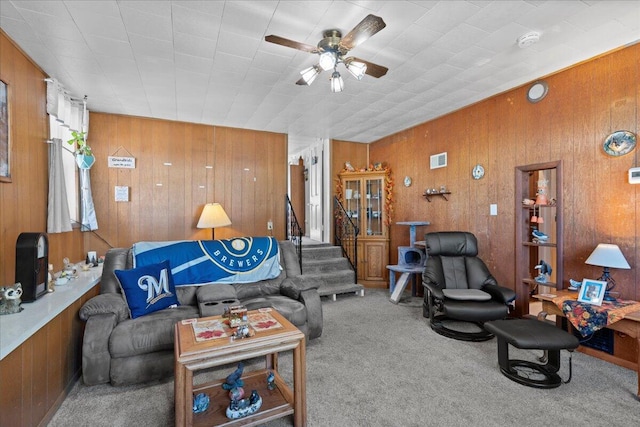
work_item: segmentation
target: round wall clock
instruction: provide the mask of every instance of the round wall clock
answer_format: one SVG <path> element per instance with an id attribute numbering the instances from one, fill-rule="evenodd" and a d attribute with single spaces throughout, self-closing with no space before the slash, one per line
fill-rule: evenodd
<path id="1" fill-rule="evenodd" d="M 548 84 L 544 81 L 538 81 L 533 83 L 530 87 L 527 92 L 527 100 L 532 103 L 536 103 L 542 100 L 547 94 L 548 90 Z"/>
<path id="2" fill-rule="evenodd" d="M 611 156 L 621 156 L 629 153 L 636 147 L 636 136 L 631 132 L 624 130 L 620 130 L 613 133 L 607 137 L 603 145 L 603 148 L 606 153 Z"/>
<path id="3" fill-rule="evenodd" d="M 483 166 L 479 164 L 478 164 L 473 168 L 472 173 L 472 177 L 476 180 L 477 180 L 481 179 L 484 175 L 485 172 Z"/>
<path id="4" fill-rule="evenodd" d="M 404 181 L 404 185 L 407 187 L 411 186 L 412 182 L 412 180 L 409 176 L 405 176 Z"/>

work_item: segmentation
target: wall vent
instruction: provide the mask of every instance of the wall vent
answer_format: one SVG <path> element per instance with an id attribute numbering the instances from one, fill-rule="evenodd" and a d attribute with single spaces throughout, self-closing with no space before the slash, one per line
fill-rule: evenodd
<path id="1" fill-rule="evenodd" d="M 447 165 L 447 152 L 443 152 L 435 155 L 430 156 L 430 169 L 434 169 L 444 167 L 448 166 Z"/>

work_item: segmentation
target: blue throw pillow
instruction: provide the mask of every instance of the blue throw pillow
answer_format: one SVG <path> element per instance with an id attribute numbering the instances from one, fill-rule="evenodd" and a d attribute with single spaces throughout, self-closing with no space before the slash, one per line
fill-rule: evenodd
<path id="1" fill-rule="evenodd" d="M 118 279 L 132 319 L 166 308 L 179 305 L 171 272 L 169 261 L 164 261 L 160 263 L 127 270 L 116 270 L 114 271 Z"/>

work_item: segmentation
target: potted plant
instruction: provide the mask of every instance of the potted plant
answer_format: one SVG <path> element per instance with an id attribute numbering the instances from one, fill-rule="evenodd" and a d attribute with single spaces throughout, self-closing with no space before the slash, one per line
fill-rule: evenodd
<path id="1" fill-rule="evenodd" d="M 91 147 L 87 144 L 85 136 L 87 134 L 84 132 L 72 131 L 72 139 L 66 141 L 71 145 L 75 146 L 76 150 L 75 149 L 76 163 L 80 169 L 90 169 L 95 162 L 95 158 L 92 153 Z"/>

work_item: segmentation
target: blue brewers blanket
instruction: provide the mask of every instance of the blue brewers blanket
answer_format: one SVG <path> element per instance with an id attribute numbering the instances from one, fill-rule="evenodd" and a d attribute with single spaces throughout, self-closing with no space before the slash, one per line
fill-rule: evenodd
<path id="1" fill-rule="evenodd" d="M 169 260 L 175 286 L 192 285 L 248 283 L 277 277 L 282 269 L 279 262 L 279 247 L 277 241 L 272 237 L 247 237 L 224 240 L 214 240 L 154 242 L 138 242 L 133 245 L 133 255 L 134 267 L 139 267 L 164 261 Z"/>

